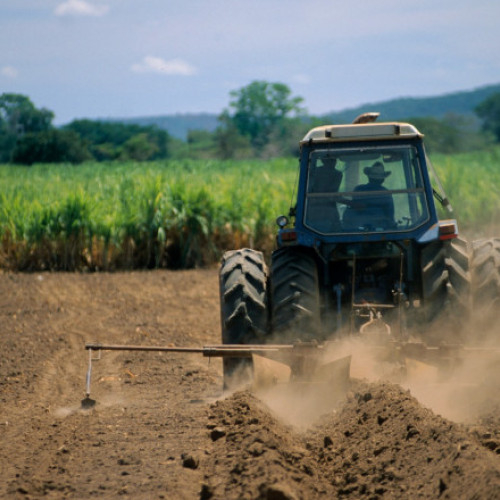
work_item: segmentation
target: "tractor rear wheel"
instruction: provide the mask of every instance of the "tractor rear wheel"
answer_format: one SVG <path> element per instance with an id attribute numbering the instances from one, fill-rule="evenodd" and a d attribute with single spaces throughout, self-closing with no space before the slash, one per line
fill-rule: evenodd
<path id="1" fill-rule="evenodd" d="M 461 316 L 470 314 L 471 308 L 471 286 L 470 263 L 470 246 L 467 241 L 460 238 L 449 240 L 445 248 L 447 256 L 445 260 L 446 268 L 448 272 L 448 281 L 447 286 L 448 290 L 449 300 L 456 312 L 460 311 Z"/>
<path id="2" fill-rule="evenodd" d="M 488 239 L 481 239 L 473 242 L 472 247 L 472 263 L 471 267 L 472 275 L 472 284 L 474 331 L 479 332 L 486 336 L 493 325 L 496 317 L 498 317 L 498 307 L 500 303 L 500 238 L 490 238 Z"/>
<path id="3" fill-rule="evenodd" d="M 271 281 L 271 325 L 273 337 L 278 341 L 289 341 L 315 339 L 319 330 L 320 318 L 320 301 L 318 272 L 316 263 L 313 257 L 304 252 L 293 248 L 281 248 L 274 252 L 272 258 Z"/>
<path id="4" fill-rule="evenodd" d="M 226 252 L 222 259 L 219 277 L 222 338 L 222 344 L 242 344 L 261 343 L 268 332 L 267 279 L 268 272 L 262 253 L 251 249 L 243 249 Z M 223 358 L 224 382 L 224 387 L 233 386 L 247 378 L 251 377 L 252 365 L 250 358 Z"/>
<path id="5" fill-rule="evenodd" d="M 441 314 L 445 306 L 447 295 L 447 275 L 445 263 L 445 253 L 442 242 L 436 241 L 427 246 L 421 253 L 421 261 L 424 304 L 427 322 L 431 323 Z"/>
<path id="6" fill-rule="evenodd" d="M 426 327 L 425 333 L 429 341 L 434 342 L 450 341 L 454 342 L 461 341 L 470 312 L 471 307 L 470 284 L 471 279 L 469 269 L 470 253 L 468 244 L 465 240 L 456 238 L 445 242 L 437 241 L 430 244 L 422 253 L 421 259 L 423 282 L 423 295 L 427 324 L 432 326 L 429 332 Z"/>

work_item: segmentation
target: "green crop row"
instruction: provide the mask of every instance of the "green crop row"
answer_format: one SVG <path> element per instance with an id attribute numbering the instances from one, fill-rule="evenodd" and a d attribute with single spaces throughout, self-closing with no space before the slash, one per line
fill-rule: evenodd
<path id="1" fill-rule="evenodd" d="M 274 221 L 276 214 L 288 212 L 297 168 L 297 160 L 275 160 L 270 162 L 248 161 L 233 162 L 207 161 L 136 163 L 85 164 L 77 167 L 66 165 L 37 165 L 29 167 L 0 166 L 0 266 L 20 270 L 57 269 L 61 270 L 172 267 L 187 267 L 207 264 L 217 259 L 225 247 L 256 246 L 269 249 L 273 245 Z"/>
<path id="2" fill-rule="evenodd" d="M 177 268 L 210 264 L 217 260 L 225 249 L 249 246 L 268 251 L 273 248 L 276 216 L 287 213 L 292 202 L 297 178 L 297 159 L 281 159 L 269 161 L 166 161 L 147 163 L 88 163 L 76 167 L 68 165 L 0 166 L 0 267 L 18 270 L 101 270 L 166 267 Z M 500 148 L 486 152 L 433 157 L 433 162 L 454 207 L 462 229 L 475 236 L 481 231 L 494 232 L 500 219 Z"/>
<path id="3" fill-rule="evenodd" d="M 455 155 L 434 155 L 432 160 L 451 203 L 454 211 L 451 217 L 459 219 L 459 227 L 470 239 L 488 236 L 500 236 L 500 148 L 494 148 L 486 151 L 463 153 Z"/>

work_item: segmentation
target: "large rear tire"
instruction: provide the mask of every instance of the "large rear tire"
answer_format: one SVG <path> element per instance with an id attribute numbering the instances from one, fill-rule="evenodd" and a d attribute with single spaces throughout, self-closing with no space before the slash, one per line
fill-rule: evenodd
<path id="1" fill-rule="evenodd" d="M 422 251 L 421 260 L 423 284 L 423 294 L 426 322 L 424 333 L 429 342 L 462 342 L 471 308 L 470 284 L 471 280 L 469 269 L 470 265 L 470 251 L 468 243 L 462 239 L 458 238 L 453 240 L 433 242 Z"/>
<path id="2" fill-rule="evenodd" d="M 472 262 L 471 266 L 472 276 L 472 287 L 473 317 L 474 319 L 473 328 L 476 333 L 475 336 L 477 340 L 486 340 L 498 316 L 498 308 L 500 304 L 500 238 L 490 238 L 488 239 L 481 239 L 473 242 L 472 247 Z"/>
<path id="3" fill-rule="evenodd" d="M 268 332 L 267 280 L 268 274 L 267 267 L 262 253 L 251 249 L 242 249 L 226 252 L 222 259 L 219 277 L 222 338 L 222 344 L 241 344 L 262 343 Z M 243 382 L 251 377 L 252 365 L 250 358 L 223 358 L 224 384 L 226 388 Z"/>
<path id="4" fill-rule="evenodd" d="M 461 317 L 461 321 L 470 314 L 472 305 L 471 298 L 471 276 L 470 272 L 471 258 L 471 252 L 469 243 L 465 239 L 457 238 L 448 241 L 445 247 L 447 256 L 445 260 L 446 269 L 448 272 L 448 281 L 447 285 L 448 299 L 451 303 L 455 311 Z"/>
<path id="5" fill-rule="evenodd" d="M 423 287 L 423 299 L 427 323 L 431 323 L 444 311 L 447 295 L 447 274 L 445 262 L 446 254 L 441 241 L 435 241 L 425 247 L 421 254 L 422 283 Z"/>
<path id="6" fill-rule="evenodd" d="M 320 321 L 320 301 L 318 272 L 316 263 L 313 257 L 297 249 L 284 247 L 275 251 L 272 257 L 271 284 L 271 323 L 273 336 L 276 341 L 310 340 L 318 337 Z"/>

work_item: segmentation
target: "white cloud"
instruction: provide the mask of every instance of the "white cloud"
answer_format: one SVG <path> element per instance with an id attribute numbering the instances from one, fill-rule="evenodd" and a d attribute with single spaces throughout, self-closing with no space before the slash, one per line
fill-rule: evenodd
<path id="1" fill-rule="evenodd" d="M 0 74 L 3 76 L 10 78 L 16 78 L 18 75 L 18 71 L 15 67 L 11 66 L 4 66 L 0 68 Z"/>
<path id="2" fill-rule="evenodd" d="M 60 17 L 69 16 L 75 17 L 86 16 L 100 17 L 106 14 L 110 7 L 106 5 L 95 5 L 84 0 L 68 0 L 60 4 L 55 8 L 54 13 L 55 15 Z"/>
<path id="3" fill-rule="evenodd" d="M 187 62 L 177 58 L 167 61 L 159 57 L 151 56 L 145 56 L 142 61 L 131 66 L 131 71 L 138 73 L 156 73 L 168 75 L 177 75 L 188 76 L 196 74 L 196 68 Z"/>

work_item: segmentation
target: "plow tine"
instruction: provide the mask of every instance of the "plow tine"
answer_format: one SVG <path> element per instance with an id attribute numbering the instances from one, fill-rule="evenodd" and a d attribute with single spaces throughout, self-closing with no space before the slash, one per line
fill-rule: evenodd
<path id="1" fill-rule="evenodd" d="M 253 389 L 260 389 L 281 383 L 289 383 L 291 376 L 291 369 L 288 365 L 278 361 L 255 354 L 252 355 L 253 365 Z"/>
<path id="2" fill-rule="evenodd" d="M 347 387 L 350 377 L 350 373 L 351 355 L 320 365 L 317 369 L 314 375 L 314 380 L 320 382 L 330 382 Z"/>
<path id="3" fill-rule="evenodd" d="M 86 376 L 86 397 L 81 400 L 81 409 L 90 409 L 94 407 L 96 403 L 96 401 L 90 398 L 91 375 L 92 373 L 92 364 L 93 356 L 92 349 L 88 349 L 89 351 L 89 361 L 88 368 Z"/>

